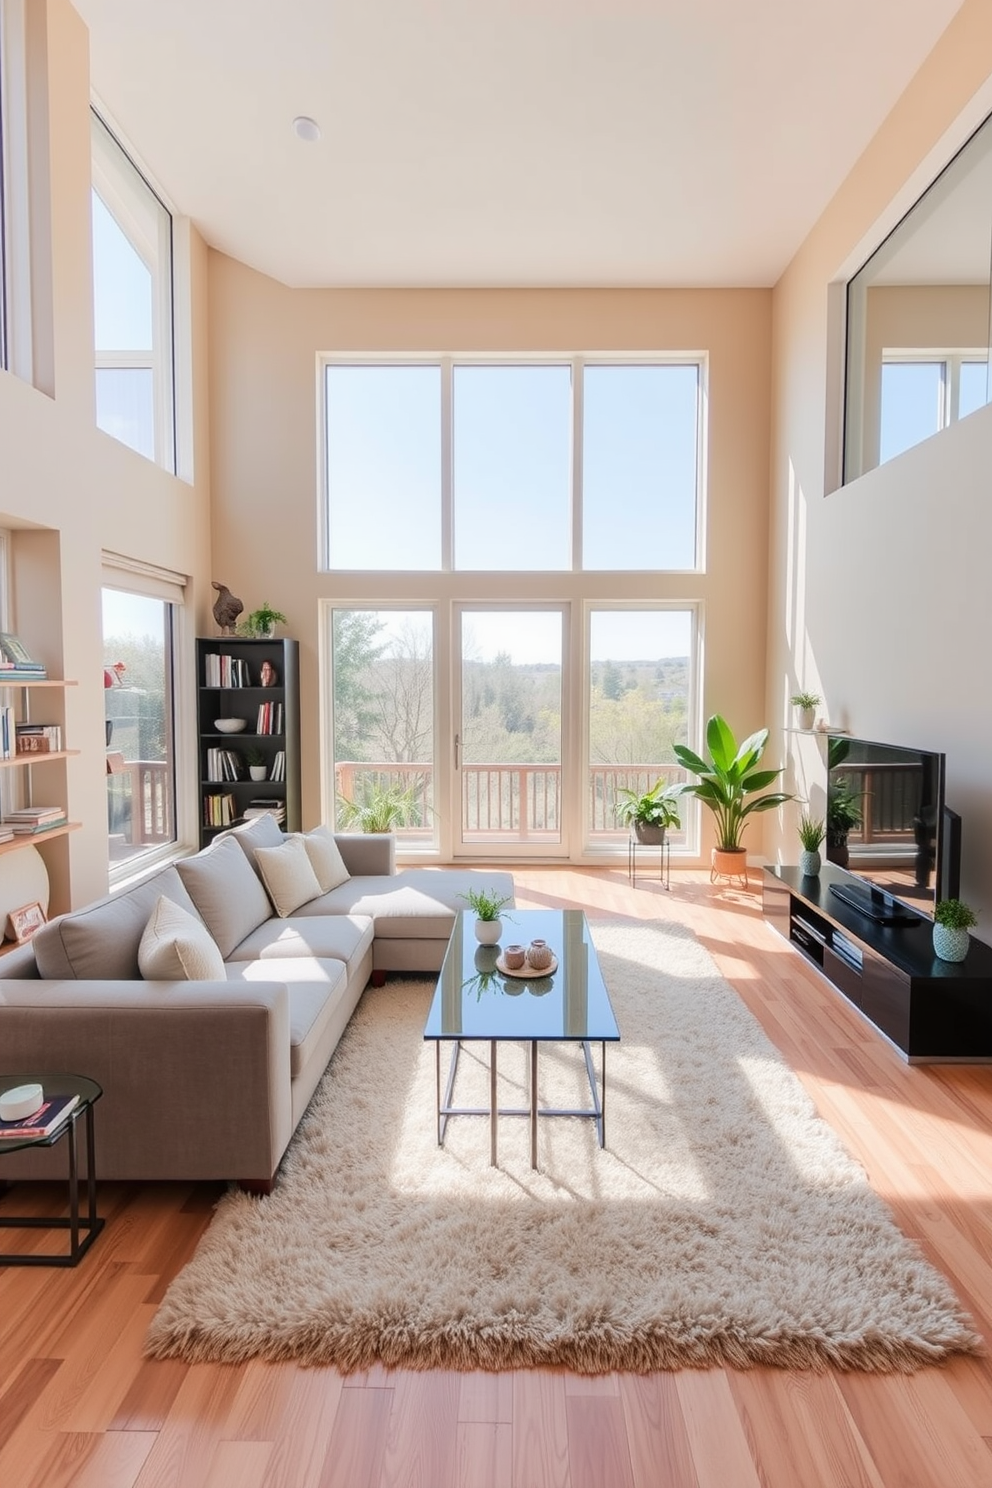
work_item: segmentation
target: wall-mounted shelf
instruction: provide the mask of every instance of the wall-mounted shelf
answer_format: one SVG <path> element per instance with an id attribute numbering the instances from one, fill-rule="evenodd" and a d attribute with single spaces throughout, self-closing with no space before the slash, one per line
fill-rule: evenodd
<path id="1" fill-rule="evenodd" d="M 36 833 L 17 836 L 12 840 L 0 843 L 0 855 L 19 850 L 29 846 L 38 846 L 44 841 L 48 841 L 68 834 L 81 828 L 82 824 L 77 822 L 66 822 L 58 826 Z"/>
<path id="2" fill-rule="evenodd" d="M 0 760 L 0 768 L 9 767 L 31 766 L 57 760 L 77 756 L 82 752 L 75 749 L 45 752 L 23 751 L 13 757 Z"/>

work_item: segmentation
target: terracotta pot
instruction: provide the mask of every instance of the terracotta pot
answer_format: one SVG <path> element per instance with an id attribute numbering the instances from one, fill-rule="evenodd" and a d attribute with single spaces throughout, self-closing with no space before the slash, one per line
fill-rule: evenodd
<path id="1" fill-rule="evenodd" d="M 747 863 L 747 853 L 745 848 L 729 849 L 712 848 L 711 857 L 711 883 L 722 877 L 739 879 L 744 887 L 748 888 Z"/>

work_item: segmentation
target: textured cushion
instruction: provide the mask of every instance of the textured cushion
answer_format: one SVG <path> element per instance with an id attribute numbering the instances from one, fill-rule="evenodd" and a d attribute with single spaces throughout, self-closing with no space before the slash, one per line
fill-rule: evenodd
<path id="1" fill-rule="evenodd" d="M 139 943 L 138 962 L 141 975 L 147 980 L 181 981 L 224 980 L 226 975 L 223 959 L 217 946 L 202 921 L 162 895 L 158 900 Z"/>
<path id="2" fill-rule="evenodd" d="M 292 914 L 299 906 L 319 895 L 321 891 L 319 883 L 300 835 L 294 834 L 278 847 L 256 849 L 255 858 L 264 884 L 278 915 L 282 918 Z"/>
<path id="3" fill-rule="evenodd" d="M 224 958 L 254 929 L 272 916 L 272 908 L 264 888 L 234 837 L 223 836 L 194 856 L 181 860 L 177 867 L 188 892 Z"/>
<path id="4" fill-rule="evenodd" d="M 319 893 L 325 893 L 348 881 L 351 875 L 345 865 L 333 833 L 328 828 L 321 826 L 303 836 L 304 846 L 319 884 Z"/>
<path id="5" fill-rule="evenodd" d="M 285 835 L 280 825 L 270 813 L 266 813 L 230 829 L 229 833 L 223 834 L 237 841 L 254 871 L 261 881 L 261 876 L 254 856 L 256 848 L 277 846 L 285 841 Z"/>
<path id="6" fill-rule="evenodd" d="M 160 896 L 164 895 L 195 916 L 196 908 L 175 868 L 171 866 L 128 891 L 59 917 L 37 931 L 31 941 L 40 974 L 47 979 L 139 980 L 138 950 L 148 919 Z"/>

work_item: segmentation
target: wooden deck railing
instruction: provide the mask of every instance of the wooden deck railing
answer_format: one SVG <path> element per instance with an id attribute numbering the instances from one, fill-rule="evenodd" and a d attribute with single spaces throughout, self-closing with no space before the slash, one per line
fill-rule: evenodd
<path id="1" fill-rule="evenodd" d="M 462 829 L 467 836 L 491 838 L 501 836 L 521 840 L 557 837 L 561 829 L 561 767 L 555 763 L 482 763 L 462 764 Z M 413 789 L 418 824 L 400 830 L 399 836 L 416 837 L 429 827 L 433 816 L 433 767 L 427 762 L 345 762 L 336 764 L 336 794 L 354 800 L 368 782 L 377 786 L 399 785 L 401 789 Z M 590 831 L 595 839 L 627 834 L 617 823 L 615 811 L 618 791 L 627 788 L 646 793 L 661 776 L 672 783 L 687 778 L 680 765 L 596 765 L 589 768 L 588 779 Z"/>

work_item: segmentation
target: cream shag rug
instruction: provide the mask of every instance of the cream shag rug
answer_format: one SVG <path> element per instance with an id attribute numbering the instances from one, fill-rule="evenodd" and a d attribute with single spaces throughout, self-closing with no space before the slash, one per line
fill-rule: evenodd
<path id="1" fill-rule="evenodd" d="M 757 1024 L 688 929 L 679 926 L 600 923 L 592 929 L 623 1039 L 608 1051 L 607 1150 L 599 1150 L 592 1121 L 545 1117 L 539 1124 L 539 1173 L 529 1169 L 529 1122 L 505 1116 L 499 1124 L 500 1167 L 490 1168 L 487 1119 L 452 1119 L 443 1151 L 435 1143 L 434 1047 L 421 1039 L 433 983 L 414 979 L 367 990 L 287 1155 L 274 1194 L 258 1200 L 233 1191 L 224 1198 L 196 1254 L 171 1286 L 151 1326 L 147 1353 L 189 1360 L 293 1359 L 353 1371 L 372 1365 L 466 1369 L 558 1365 L 584 1373 L 718 1364 L 910 1369 L 979 1345 L 949 1286 L 906 1238 Z M 579 1050 L 557 1045 L 540 1054 L 540 1097 L 550 1105 L 585 1104 L 589 1093 Z M 464 1047 L 455 1103 L 488 1105 L 487 1045 Z M 501 1104 L 527 1104 L 522 1046 L 501 1048 Z"/>

